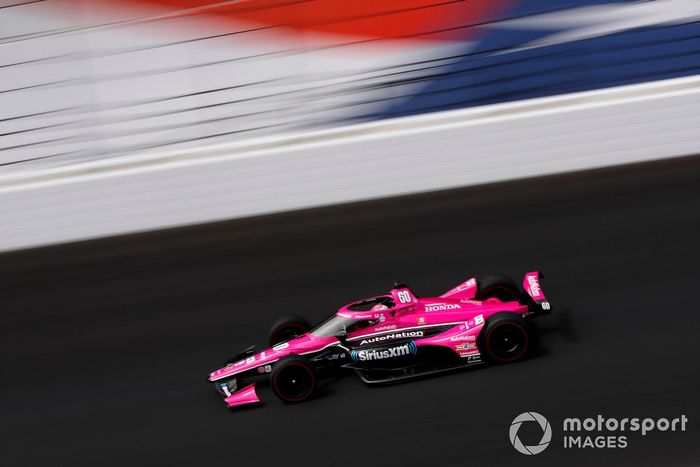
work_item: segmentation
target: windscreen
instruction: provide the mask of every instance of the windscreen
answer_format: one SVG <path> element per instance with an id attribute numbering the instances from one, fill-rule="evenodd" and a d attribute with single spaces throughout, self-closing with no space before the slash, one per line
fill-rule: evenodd
<path id="1" fill-rule="evenodd" d="M 357 321 L 355 320 L 334 315 L 319 324 L 319 325 L 310 331 L 311 334 L 318 337 L 329 337 L 342 335 L 346 333 L 347 329 Z"/>
<path id="2" fill-rule="evenodd" d="M 348 333 L 365 328 L 377 323 L 378 319 L 368 320 L 359 320 L 342 317 L 334 315 L 324 321 L 309 332 L 316 337 L 335 337 L 348 334 Z"/>

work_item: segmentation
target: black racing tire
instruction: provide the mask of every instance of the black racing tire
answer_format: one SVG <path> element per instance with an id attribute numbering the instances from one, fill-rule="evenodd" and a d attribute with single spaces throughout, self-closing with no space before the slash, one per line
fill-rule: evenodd
<path id="1" fill-rule="evenodd" d="M 477 291 L 475 299 L 480 300 L 485 300 L 489 298 L 496 298 L 502 301 L 517 301 L 521 296 L 521 290 L 514 281 L 510 277 L 497 275 L 489 276 L 477 280 Z"/>
<path id="2" fill-rule="evenodd" d="M 488 319 L 479 339 L 479 347 L 484 358 L 488 363 L 500 364 L 511 363 L 523 359 L 535 344 L 535 340 L 531 330 L 523 318 L 508 312 L 494 314 Z"/>
<path id="3" fill-rule="evenodd" d="M 275 366 L 270 377 L 270 384 L 276 396 L 286 403 L 297 403 L 307 400 L 313 396 L 316 390 L 317 384 L 317 377 L 316 372 L 309 360 L 302 356 L 295 355 L 291 355 L 280 360 Z"/>
<path id="4" fill-rule="evenodd" d="M 270 347 L 304 334 L 310 330 L 311 326 L 307 320 L 300 316 L 296 315 L 293 315 L 280 318 L 274 322 L 269 333 L 268 339 Z"/>

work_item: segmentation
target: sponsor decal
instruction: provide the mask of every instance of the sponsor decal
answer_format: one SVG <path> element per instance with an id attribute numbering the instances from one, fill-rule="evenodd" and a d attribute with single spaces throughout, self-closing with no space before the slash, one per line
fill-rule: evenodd
<path id="1" fill-rule="evenodd" d="M 383 331 L 388 330 L 393 330 L 397 328 L 397 326 L 395 325 L 384 325 L 386 326 L 382 326 L 375 328 L 375 332 Z"/>
<path id="2" fill-rule="evenodd" d="M 417 354 L 417 346 L 413 340 L 411 342 L 398 346 L 377 349 L 359 350 L 353 350 L 351 353 L 351 359 L 354 361 L 369 361 L 400 357 Z"/>
<path id="3" fill-rule="evenodd" d="M 425 304 L 425 311 L 428 312 L 443 311 L 457 309 L 461 309 L 461 306 L 457 304 L 440 303 L 438 304 Z"/>
<path id="4" fill-rule="evenodd" d="M 463 341 L 474 341 L 476 340 L 476 336 L 472 335 L 468 335 L 462 334 L 463 335 L 458 335 L 450 337 L 450 341 L 456 342 Z"/>
<path id="5" fill-rule="evenodd" d="M 284 342 L 273 346 L 273 350 L 278 351 L 285 349 L 289 347 L 289 343 L 288 342 Z"/>
<path id="6" fill-rule="evenodd" d="M 459 351 L 459 356 L 465 358 L 466 358 L 468 363 L 472 363 L 481 362 L 481 359 L 480 354 L 476 353 L 472 350 L 468 351 Z"/>
<path id="7" fill-rule="evenodd" d="M 379 318 L 380 314 L 372 311 L 367 312 L 354 312 L 350 313 L 346 312 L 337 312 L 337 316 L 349 318 L 354 319 L 375 319 Z"/>
<path id="8" fill-rule="evenodd" d="M 365 339 L 360 342 L 360 345 L 363 345 L 371 343 L 387 341 L 388 340 L 393 340 L 407 338 L 424 337 L 424 331 L 404 331 L 402 332 L 391 333 L 386 335 L 373 337 L 369 339 Z"/>
<path id="9" fill-rule="evenodd" d="M 456 350 L 461 351 L 469 350 L 474 349 L 476 348 L 476 344 L 467 342 L 466 343 L 462 343 L 457 345 L 455 348 Z"/>
<path id="10" fill-rule="evenodd" d="M 456 294 L 473 287 L 476 285 L 476 281 L 473 279 L 471 279 L 453 288 L 449 291 L 448 290 L 447 295 Z"/>
<path id="11" fill-rule="evenodd" d="M 476 286 L 476 280 L 472 278 L 461 284 L 455 287 L 448 292 L 448 294 L 458 293 L 468 289 Z"/>
<path id="12" fill-rule="evenodd" d="M 484 323 L 484 321 L 483 314 L 482 316 L 481 314 L 474 317 L 474 324 L 476 325 L 480 325 Z"/>
<path id="13" fill-rule="evenodd" d="M 537 277 L 533 275 L 527 277 L 527 283 L 528 281 L 530 291 L 533 298 L 539 297 L 541 294 L 541 290 L 538 281 Z"/>
<path id="14" fill-rule="evenodd" d="M 418 317 L 416 322 L 418 326 L 419 325 L 425 325 L 426 323 L 426 318 L 421 316 L 422 317 Z"/>
<path id="15" fill-rule="evenodd" d="M 481 301 L 470 299 L 468 300 L 460 300 L 460 303 L 471 304 L 475 305 L 480 306 L 484 303 Z"/>

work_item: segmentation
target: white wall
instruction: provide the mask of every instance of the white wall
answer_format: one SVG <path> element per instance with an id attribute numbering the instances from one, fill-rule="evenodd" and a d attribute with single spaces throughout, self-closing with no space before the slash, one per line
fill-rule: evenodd
<path id="1" fill-rule="evenodd" d="M 0 252 L 9 250 L 326 205 L 391 196 L 700 153 L 700 78 L 692 77 L 638 85 L 384 121 L 319 132 L 255 140 L 203 150 L 140 155 L 24 174 L 19 173 L 0 176 Z"/>

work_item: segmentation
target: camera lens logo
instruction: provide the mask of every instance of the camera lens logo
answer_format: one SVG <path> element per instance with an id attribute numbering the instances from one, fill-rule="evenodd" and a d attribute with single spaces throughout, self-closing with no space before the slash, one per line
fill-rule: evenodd
<path id="1" fill-rule="evenodd" d="M 509 432 L 510 441 L 515 449 L 519 452 L 526 455 L 533 455 L 538 454 L 545 450 L 551 441 L 552 435 L 552 431 L 551 426 L 545 417 L 535 412 L 526 412 L 519 415 L 512 421 Z M 534 422 L 538 423 L 542 430 L 543 434 L 541 439 L 537 445 L 525 446 L 518 437 L 518 432 L 523 422 Z"/>

